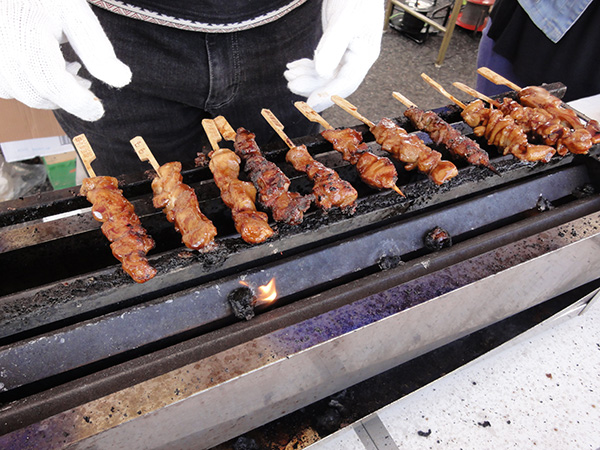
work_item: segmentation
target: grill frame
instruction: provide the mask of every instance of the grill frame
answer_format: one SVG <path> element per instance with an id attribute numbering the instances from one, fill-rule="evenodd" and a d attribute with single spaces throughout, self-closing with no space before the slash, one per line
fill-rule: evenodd
<path id="1" fill-rule="evenodd" d="M 27 402 L 11 406 L 2 413 L 5 423 L 22 425 L 33 422 L 0 438 L 0 443 L 10 446 L 25 440 L 34 447 L 43 441 L 46 448 L 63 448 L 66 443 L 84 447 L 136 442 L 137 448 L 161 448 L 172 444 L 182 448 L 208 448 L 460 337 L 553 297 L 600 279 L 599 271 L 586 269 L 600 267 L 600 215 L 596 197 L 490 232 L 456 245 L 453 249 L 415 259 L 405 266 L 389 270 L 264 313 L 247 323 L 237 323 L 172 347 L 122 364 L 30 397 Z M 347 326 L 374 296 L 395 299 L 399 288 L 422 298 L 417 304 L 355 326 Z M 289 340 L 301 330 L 318 327 L 323 324 L 324 334 L 313 333 L 310 342 Z M 155 433 L 171 422 L 174 432 L 167 437 Z M 407 343 L 405 347 L 390 345 L 390 336 Z M 470 280 L 451 274 L 475 272 Z M 270 396 L 274 390 L 286 398 L 276 401 Z M 345 360 L 346 368 L 339 366 L 335 353 Z M 67 429 L 77 430 L 66 438 L 61 431 Z M 539 284 L 527 283 L 531 278 L 540 275 Z M 570 271 L 564 271 L 564 261 L 569 261 Z M 110 411 L 115 405 L 120 405 L 115 416 Z M 338 333 L 326 334 L 332 325 Z M 582 214 L 580 218 L 565 222 L 568 218 Z M 266 384 L 269 389 L 250 389 Z M 219 417 L 212 415 L 219 404 Z M 482 300 L 487 300 L 487 308 L 481 308 Z M 450 317 L 461 320 L 438 320 Z"/>
<path id="2" fill-rule="evenodd" d="M 597 193 L 542 213 L 534 209 L 538 193 L 547 200 L 560 202 L 584 182 L 596 185 L 600 177 L 600 146 L 596 145 L 590 155 L 555 158 L 550 164 L 531 166 L 506 157 L 493 157 L 493 162 L 504 175 L 500 178 L 480 168 L 461 166 L 458 180 L 437 188 L 418 174 L 407 174 L 400 188 L 412 198 L 411 203 L 390 192 L 373 193 L 363 187 L 357 214 L 351 218 L 333 212 L 315 227 L 319 213 L 309 214 L 301 227 L 280 226 L 278 238 L 258 246 L 245 245 L 232 233 L 219 241 L 228 253 L 223 260 L 212 254 L 191 254 L 176 244 L 149 259 L 164 268 L 153 281 L 139 286 L 127 278 L 116 265 L 0 297 L 4 334 L 0 338 L 0 360 L 18 363 L 32 360 L 48 344 L 51 357 L 61 360 L 60 340 L 69 343 L 74 362 L 90 334 L 75 335 L 75 331 L 112 323 L 116 334 L 120 318 L 125 326 L 147 324 L 151 313 L 144 321 L 132 319 L 140 310 L 171 318 L 168 307 L 175 302 L 186 306 L 178 312 L 182 318 L 208 303 L 215 313 L 209 322 L 187 324 L 181 319 L 173 333 L 151 334 L 150 339 L 114 345 L 120 350 L 67 365 L 66 372 L 44 370 L 45 360 L 39 361 L 32 378 L 23 377 L 21 383 L 13 382 L 0 415 L 8 433 L 0 441 L 7 444 L 43 442 L 50 447 L 116 445 L 141 432 L 139 445 L 163 446 L 214 445 L 460 337 L 537 304 L 600 279 L 600 272 L 587 270 L 584 258 L 571 267 L 565 280 L 552 272 L 547 279 L 553 288 L 525 292 L 526 301 L 502 306 L 500 293 L 490 297 L 493 308 L 480 311 L 462 297 L 465 290 L 479 290 L 493 279 L 500 280 L 497 286 L 508 286 L 518 267 L 527 266 L 543 272 L 576 248 L 592 260 L 591 249 L 599 245 L 600 197 Z M 240 278 L 249 279 L 254 286 L 265 283 L 273 272 L 288 273 L 304 259 L 310 267 L 326 267 L 329 249 L 340 251 L 338 260 L 355 249 L 365 261 L 329 278 L 319 278 L 319 289 L 309 283 L 295 292 L 285 285 L 276 308 L 264 308 L 250 323 L 233 320 L 226 296 Z M 72 189 L 0 204 L 0 251 L 3 237 L 35 226 L 52 215 L 89 207 Z M 132 200 L 144 223 L 163 231 L 170 227 L 160 213 L 150 208 L 148 178 L 121 177 L 124 194 Z M 280 395 L 279 400 L 248 395 L 243 404 L 227 410 L 224 416 L 211 416 L 210 403 L 221 396 L 249 394 L 251 385 L 266 376 Z M 210 217 L 224 212 L 205 168 L 185 171 L 186 182 L 202 189 L 201 206 Z M 331 316 L 345 325 L 334 327 L 326 338 L 318 340 L 314 331 L 307 336 L 307 347 L 292 348 L 283 336 Z M 445 225 L 460 243 L 439 253 L 426 254 L 420 237 L 434 225 Z M 350 179 L 352 168 L 344 164 L 319 135 L 296 140 Z M 321 369 L 310 367 L 314 358 L 323 361 L 338 347 L 348 358 L 347 376 L 321 378 Z M 396 334 L 389 324 L 418 333 L 411 325 L 417 315 L 423 327 L 435 330 L 411 348 L 388 348 L 384 339 L 410 337 L 408 330 Z M 447 287 L 399 307 L 398 290 L 422 280 Z M 449 305 L 468 308 L 474 322 L 440 325 L 431 317 L 449 315 Z M 483 259 L 489 263 L 474 280 L 463 274 L 456 284 L 448 283 L 450 274 Z M 368 315 L 370 322 L 359 321 L 361 307 L 370 297 L 385 298 L 382 315 Z M 176 418 L 183 425 L 173 424 L 175 442 L 164 442 L 154 434 L 157 422 Z M 97 243 L 103 239 L 93 218 L 72 217 L 73 223 L 87 236 L 95 234 Z M 406 264 L 385 270 L 373 270 L 380 258 L 408 257 Z M 128 416 L 104 415 L 106 404 L 129 401 Z M 91 294 L 77 284 L 93 276 L 95 283 L 116 284 Z M 200 409 L 208 426 L 197 427 L 180 412 Z M 305 178 L 284 165 L 297 191 L 310 189 Z M 169 396 L 158 387 L 176 374 L 183 376 L 187 392 L 184 396 L 174 377 L 166 384 L 173 388 Z M 286 148 L 278 146 L 263 149 L 268 158 L 281 164 Z M 356 357 L 357 335 L 374 357 L 362 362 Z M 156 392 L 135 412 L 133 391 Z M 292 373 L 300 387 L 283 394 L 293 383 L 273 378 L 273 373 Z M 452 105 L 435 110 L 450 122 L 460 111 Z M 373 150 L 381 154 L 365 126 L 357 126 Z M 185 300 L 203 289 L 209 292 L 204 303 Z M 180 265 L 168 265 L 181 254 L 189 257 Z M 499 263 L 490 255 L 514 255 L 512 263 L 504 256 Z M 16 242 L 14 251 L 28 250 L 27 245 Z M 463 123 L 454 124 L 468 135 L 470 129 Z M 396 121 L 411 132 L 405 117 Z M 68 426 L 77 430 L 69 437 L 64 435 Z M 183 375 L 182 369 L 194 374 L 196 381 Z M 59 218 L 57 229 L 72 219 Z M 394 242 L 400 234 L 409 244 Z M 510 250 L 523 244 L 521 254 Z M 92 427 L 87 419 L 100 418 Z M 207 372 L 215 375 L 212 381 L 205 378 Z M 56 301 L 44 304 L 51 294 Z M 324 365 L 333 373 L 337 366 Z M 552 92 L 560 94 L 561 84 Z"/>

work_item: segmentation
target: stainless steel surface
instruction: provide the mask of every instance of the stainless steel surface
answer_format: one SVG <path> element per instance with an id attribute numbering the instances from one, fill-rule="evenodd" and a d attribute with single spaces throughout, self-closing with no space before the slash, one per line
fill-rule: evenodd
<path id="1" fill-rule="evenodd" d="M 208 448 L 441 345 L 600 277 L 600 213 L 596 212 L 498 248 L 320 315 L 269 333 L 170 372 L 76 407 L 0 438 L 0 447 L 10 448 L 17 442 L 27 448 L 61 448 L 71 444 L 75 448 Z M 426 267 L 429 263 L 429 257 L 425 257 L 413 262 Z"/>
<path id="2" fill-rule="evenodd" d="M 78 323 L 72 326 L 24 339 L 0 348 L 0 358 L 3 367 L 2 390 L 9 390 L 137 348 L 150 342 L 154 342 L 226 317 L 231 313 L 226 297 L 242 280 L 254 287 L 265 284 L 275 277 L 280 298 L 300 293 L 378 264 L 382 258 L 403 256 L 422 248 L 424 235 L 437 223 L 455 237 L 500 221 L 509 214 L 515 214 L 532 209 L 541 194 L 547 201 L 555 201 L 568 195 L 589 178 L 583 166 L 574 166 L 542 178 L 521 183 L 518 187 L 506 188 L 453 205 L 451 215 L 442 209 L 377 230 L 290 258 L 283 258 L 275 264 L 257 267 L 247 271 L 219 279 L 158 300 Z M 314 270 L 326 266 L 332 261 L 339 261 L 328 270 Z M 102 336 L 111 336 L 111 345 L 106 345 Z M 8 333 L 11 329 L 6 325 L 4 332 Z M 153 319 L 162 316 L 160 322 Z M 353 258 L 344 258 L 351 253 Z M 59 359 L 61 364 L 52 364 Z"/>

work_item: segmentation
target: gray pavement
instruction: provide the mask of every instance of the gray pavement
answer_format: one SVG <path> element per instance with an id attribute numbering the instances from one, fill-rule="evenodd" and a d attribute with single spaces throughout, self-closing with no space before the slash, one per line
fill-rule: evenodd
<path id="1" fill-rule="evenodd" d="M 363 83 L 355 93 L 347 98 L 353 103 L 363 115 L 374 121 L 384 117 L 397 117 L 402 115 L 405 107 L 392 97 L 392 91 L 398 91 L 407 97 L 421 108 L 430 109 L 446 105 L 451 102 L 422 81 L 420 74 L 424 72 L 444 86 L 447 90 L 459 99 L 468 100 L 469 96 L 462 93 L 452 86 L 452 82 L 459 81 L 475 88 L 477 51 L 480 34 L 474 35 L 473 32 L 456 27 L 453 33 L 443 64 L 439 67 L 434 66 L 442 40 L 442 34 L 433 34 L 422 44 L 418 44 L 392 28 L 384 33 L 380 57 L 371 69 Z M 334 105 L 322 114 L 334 127 L 351 126 L 361 123 Z"/>

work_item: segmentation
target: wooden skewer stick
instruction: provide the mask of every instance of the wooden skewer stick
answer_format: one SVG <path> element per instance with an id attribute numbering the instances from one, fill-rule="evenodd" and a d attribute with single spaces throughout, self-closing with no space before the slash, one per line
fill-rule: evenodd
<path id="1" fill-rule="evenodd" d="M 409 108 L 413 107 L 417 107 L 417 105 L 406 97 L 398 92 L 394 91 L 392 94 L 393 98 L 394 98 L 399 101 L 407 107 Z"/>
<path id="2" fill-rule="evenodd" d="M 96 158 L 95 154 L 85 135 L 86 134 L 80 134 L 72 139 L 74 145 L 77 151 L 88 174 L 92 178 L 97 176 L 91 166 L 91 162 L 93 162 Z"/>
<path id="3" fill-rule="evenodd" d="M 301 101 L 294 102 L 294 104 L 297 109 L 310 121 L 318 123 L 326 129 L 333 129 L 333 127 L 320 115 L 312 108 L 305 102 Z"/>
<path id="4" fill-rule="evenodd" d="M 370 128 L 372 128 L 376 125 L 371 121 L 358 112 L 357 107 L 341 97 L 336 95 L 331 97 L 333 102 L 345 111 L 368 126 Z"/>
<path id="5" fill-rule="evenodd" d="M 305 102 L 299 101 L 294 103 L 295 107 L 309 120 L 321 124 L 324 128 L 330 130 L 334 128 Z M 364 119 L 370 123 L 370 127 L 375 125 L 357 112 L 357 108 L 353 105 L 345 100 L 341 103 L 347 103 L 351 109 L 359 116 L 354 116 L 362 121 Z M 406 197 L 401 190 L 395 185 L 391 188 L 396 192 L 403 197 Z M 344 100 L 339 97 L 341 100 Z M 331 99 L 335 102 L 335 100 Z"/>
<path id="6" fill-rule="evenodd" d="M 452 101 L 463 109 L 465 109 L 466 105 L 449 93 L 438 83 L 433 80 L 426 75 L 422 73 L 422 77 L 433 87 L 444 96 Z"/>
<path id="7" fill-rule="evenodd" d="M 130 142 L 139 158 L 142 161 L 148 161 L 156 172 L 160 178 L 161 177 L 159 170 L 160 166 L 144 140 L 141 136 L 137 136 L 130 140 Z"/>
<path id="8" fill-rule="evenodd" d="M 214 120 L 210 119 L 202 119 L 202 125 L 208 138 L 212 148 L 214 152 L 220 149 L 218 142 L 219 143 L 222 139 L 222 138 L 218 128 Z"/>
<path id="9" fill-rule="evenodd" d="M 453 82 L 453 86 L 474 97 L 484 100 L 490 104 L 496 107 L 500 106 L 499 102 L 472 88 L 460 82 Z"/>
<path id="10" fill-rule="evenodd" d="M 518 92 L 522 89 L 517 85 L 509 80 L 486 67 L 480 67 L 477 71 L 480 75 L 497 85 L 504 85 Z"/>
<path id="11" fill-rule="evenodd" d="M 236 132 L 227 121 L 224 116 L 216 116 L 213 120 L 223 138 L 229 141 L 235 141 L 236 136 Z"/>
<path id="12" fill-rule="evenodd" d="M 441 85 L 424 73 L 422 73 L 421 76 L 425 81 L 437 90 L 443 95 L 445 96 L 462 108 L 465 109 L 466 105 L 446 91 Z"/>
<path id="13" fill-rule="evenodd" d="M 286 144 L 290 149 L 296 147 L 295 145 L 283 130 L 285 129 L 283 125 L 272 112 L 270 109 L 262 109 L 261 114 L 276 132 L 279 136 Z"/>

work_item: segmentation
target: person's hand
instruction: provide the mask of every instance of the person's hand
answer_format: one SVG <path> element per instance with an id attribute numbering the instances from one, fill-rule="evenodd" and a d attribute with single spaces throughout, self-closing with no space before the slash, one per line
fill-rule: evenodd
<path id="1" fill-rule="evenodd" d="M 312 60 L 305 58 L 288 63 L 287 68 L 284 74 L 288 82 L 288 87 L 293 93 L 307 97 L 307 103 L 319 113 L 332 105 L 331 95 L 346 97 L 354 92 L 362 82 L 380 53 L 384 19 L 384 2 L 380 0 L 323 0 L 322 13 L 323 35 L 318 45 Z"/>
<path id="2" fill-rule="evenodd" d="M 122 87 L 131 81 L 131 70 L 117 58 L 112 47 L 98 20 L 85 0 L 0 0 L 0 98 L 14 98 L 31 107 L 42 109 L 54 109 L 61 108 L 85 120 L 91 121 L 98 120 L 105 112 L 99 99 L 89 90 L 91 82 L 77 76 L 80 63 L 66 62 L 60 48 L 60 44 L 68 41 L 90 73 L 98 79 L 114 87 Z"/>

